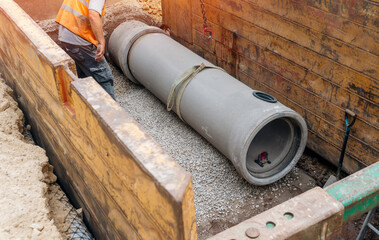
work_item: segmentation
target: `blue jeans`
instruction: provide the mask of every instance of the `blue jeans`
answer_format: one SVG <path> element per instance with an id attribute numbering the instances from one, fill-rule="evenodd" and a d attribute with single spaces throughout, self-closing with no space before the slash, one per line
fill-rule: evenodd
<path id="1" fill-rule="evenodd" d="M 98 62 L 95 60 L 97 47 L 93 44 L 84 46 L 74 45 L 67 43 L 62 42 L 64 49 L 70 57 L 74 59 L 76 65 L 78 77 L 83 78 L 91 76 L 110 94 L 113 99 L 115 99 L 113 80 L 112 73 L 109 66 L 104 57 Z"/>

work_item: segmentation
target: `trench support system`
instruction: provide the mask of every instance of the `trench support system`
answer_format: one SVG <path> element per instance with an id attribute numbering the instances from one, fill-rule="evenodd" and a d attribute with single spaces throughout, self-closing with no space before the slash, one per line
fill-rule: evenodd
<path id="1" fill-rule="evenodd" d="M 75 204 L 83 208 L 85 218 L 96 238 L 101 239 L 196 239 L 195 209 L 190 174 L 181 169 L 138 125 L 92 78 L 79 79 L 71 72 L 76 70 L 74 63 L 14 1 L 4 0 L 0 2 L 0 71 L 3 77 L 12 88 L 39 144 L 45 148 L 63 187 Z M 379 201 L 379 162 L 368 167 L 324 189 L 316 188 L 241 223 L 211 238 L 216 239 L 328 239 L 338 232 L 343 223 L 359 216 L 378 205 Z M 214 70 L 209 69 L 198 74 L 203 74 Z M 184 120 L 189 121 L 184 112 Z"/>
<path id="2" fill-rule="evenodd" d="M 111 60 L 120 67 L 129 79 L 144 86 L 163 102 L 167 105 L 168 110 L 174 110 L 179 117 L 187 123 L 231 160 L 238 172 L 249 182 L 256 185 L 264 185 L 272 183 L 286 175 L 295 165 L 300 158 L 306 145 L 307 137 L 307 127 L 305 121 L 299 114 L 283 105 L 270 95 L 253 90 L 211 63 L 197 55 L 169 37 L 159 28 L 149 26 L 139 21 L 127 21 L 118 26 L 113 32 L 109 40 L 108 48 Z"/>

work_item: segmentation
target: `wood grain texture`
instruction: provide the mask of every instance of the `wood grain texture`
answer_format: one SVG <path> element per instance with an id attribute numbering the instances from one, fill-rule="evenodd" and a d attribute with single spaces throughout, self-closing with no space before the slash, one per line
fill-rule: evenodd
<path id="1" fill-rule="evenodd" d="M 379 29 L 378 14 L 379 7 L 367 1 L 344 1 L 340 1 L 339 6 L 333 7 L 333 11 L 326 11 L 315 6 L 320 4 L 331 6 L 339 1 L 314 1 L 292 0 L 244 0 L 263 11 L 267 11 L 282 17 L 287 20 L 325 34 L 331 37 L 342 40 L 344 42 L 378 55 L 378 38 L 377 33 Z M 352 19 L 336 14 L 340 11 L 347 13 L 351 13 Z M 347 4 L 351 5 L 349 9 L 343 6 Z M 358 18 L 361 21 L 353 21 Z"/>
<path id="2" fill-rule="evenodd" d="M 192 33 L 191 28 L 192 30 L 191 6 L 192 8 L 190 1 L 182 0 L 178 1 L 162 0 L 162 20 L 164 25 L 170 29 L 173 37 L 179 36 L 182 41 L 184 40 L 187 44 L 192 44 Z"/>
<path id="3" fill-rule="evenodd" d="M 352 46 L 348 42 L 344 42 L 331 37 L 330 35 L 315 31 L 311 28 L 302 25 L 303 21 L 295 22 L 276 14 L 264 10 L 242 0 L 237 4 L 232 0 L 214 0 L 209 2 L 209 5 L 215 7 L 223 12 L 232 14 L 256 26 L 281 36 L 281 37 L 289 40 L 318 53 L 323 56 L 325 56 L 369 76 L 378 76 L 379 72 L 379 36 L 376 40 L 376 34 L 371 33 L 358 39 L 364 39 L 364 43 L 371 48 L 371 53 Z M 200 13 L 200 9 L 194 9 L 194 12 Z M 322 19 L 324 16 L 317 16 Z M 308 15 L 314 15 L 314 12 Z M 319 21 L 315 18 L 315 22 Z M 198 4 L 193 5 L 198 7 Z M 356 34 L 355 38 L 359 37 Z"/>
<path id="4" fill-rule="evenodd" d="M 310 0 L 306 0 L 308 5 L 321 10 L 325 12 L 340 16 L 344 18 L 368 27 L 378 30 L 379 28 L 379 15 L 378 17 L 379 9 L 378 0 L 346 0 L 326 1 L 316 0 L 318 1 Z M 300 1 L 302 0 L 295 0 Z"/>
<path id="5" fill-rule="evenodd" d="M 136 122 L 91 78 L 79 79 L 69 70 L 74 68 L 74 62 L 21 10 L 10 0 L 0 2 L 0 70 L 9 85 L 15 90 L 20 104 L 31 124 L 34 132 L 38 136 L 37 140 L 46 150 L 66 192 L 71 193 L 75 203 L 84 209 L 86 220 L 98 239 L 196 239 L 195 211 L 191 175 L 185 171 L 161 149 L 153 139 L 141 130 Z"/>

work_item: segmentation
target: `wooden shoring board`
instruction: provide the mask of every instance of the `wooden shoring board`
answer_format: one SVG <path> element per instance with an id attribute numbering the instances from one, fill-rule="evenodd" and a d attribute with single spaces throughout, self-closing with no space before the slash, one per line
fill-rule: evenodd
<path id="1" fill-rule="evenodd" d="M 277 15 L 287 20 L 325 34 L 329 36 L 350 44 L 359 48 L 378 55 L 378 38 L 377 33 L 379 30 L 379 25 L 377 21 L 377 15 L 379 10 L 379 6 L 365 0 L 351 1 L 352 0 L 329 1 L 279 0 L 244 0 L 245 2 L 250 3 L 252 7 L 255 7 L 263 11 Z M 350 16 L 344 16 L 337 13 L 344 13 L 351 12 Z M 329 7 L 329 11 L 325 8 L 321 10 L 320 5 Z M 330 6 L 335 3 L 335 7 Z"/>
<path id="2" fill-rule="evenodd" d="M 378 22 L 378 15 L 379 9 L 378 0 L 349 0 L 327 1 L 320 1 L 306 0 L 308 5 L 323 12 L 329 13 L 341 17 L 370 28 L 378 30 L 379 27 Z M 298 2 L 303 0 L 295 0 Z"/>
<path id="3" fill-rule="evenodd" d="M 98 239 L 196 239 L 195 213 L 191 175 L 185 171 L 169 156 L 161 148 L 153 139 L 141 130 L 137 124 L 92 78 L 78 79 L 69 69 L 75 69 L 73 60 L 61 49 L 12 1 L 4 0 L 0 4 L 0 70 L 9 85 L 14 89 L 20 104 L 32 126 L 33 132 L 39 142 L 46 150 L 65 191 L 71 194 L 75 204 L 83 208 L 87 222 Z"/>
<path id="4" fill-rule="evenodd" d="M 366 30 L 362 36 L 356 35 L 354 37 L 360 39 L 366 44 L 360 43 L 359 47 L 350 45 L 353 40 L 346 42 L 336 39 L 327 34 L 316 31 L 306 26 L 301 25 L 304 21 L 298 22 L 290 21 L 283 17 L 263 10 L 256 6 L 243 0 L 239 0 L 237 5 L 234 0 L 214 0 L 207 3 L 207 6 L 211 6 L 218 9 L 224 13 L 228 13 L 238 17 L 249 23 L 254 25 L 267 31 L 272 32 L 282 37 L 320 54 L 357 71 L 374 78 L 379 77 L 379 34 L 375 31 L 371 33 Z M 199 4 L 194 3 L 193 12 L 201 14 Z M 360 48 L 362 47 L 368 48 L 368 52 Z M 240 32 L 241 36 L 246 32 Z M 223 17 L 219 18 L 221 22 Z M 349 35 L 345 32 L 345 36 Z"/>
<path id="5" fill-rule="evenodd" d="M 252 43 L 279 55 L 283 58 L 291 61 L 341 86 L 349 89 L 364 97 L 370 101 L 377 102 L 378 90 L 376 87 L 379 81 L 379 73 L 373 73 L 373 76 L 368 76 L 336 61 L 316 51 L 312 48 L 299 44 L 290 39 L 288 39 L 276 32 L 262 28 L 244 19 L 210 5 L 206 5 L 208 22 L 219 26 L 235 34 L 239 38 L 244 38 Z M 195 4 L 193 8 L 194 15 L 202 17 L 201 12 L 199 7 Z M 203 29 L 198 26 L 194 24 L 194 29 L 200 31 Z M 373 61 L 378 58 L 376 57 L 366 59 L 365 61 Z M 227 39 L 221 43 L 226 44 L 231 41 Z M 217 31 L 213 34 L 217 36 Z"/>
<path id="6" fill-rule="evenodd" d="M 163 24 L 169 28 L 172 34 L 173 39 L 174 38 L 184 45 L 192 44 L 192 19 L 191 2 L 186 0 L 175 1 L 167 0 L 161 0 L 162 8 L 162 14 Z"/>

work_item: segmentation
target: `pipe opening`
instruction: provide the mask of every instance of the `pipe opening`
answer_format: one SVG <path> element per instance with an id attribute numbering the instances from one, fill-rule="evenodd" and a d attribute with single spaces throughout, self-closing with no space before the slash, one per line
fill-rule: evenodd
<path id="1" fill-rule="evenodd" d="M 267 178 L 280 172 L 289 165 L 296 155 L 301 142 L 301 130 L 298 123 L 294 119 L 288 118 L 279 118 L 270 122 L 261 129 L 256 135 L 251 142 L 247 153 L 246 166 L 251 175 L 256 178 Z"/>
<path id="2" fill-rule="evenodd" d="M 259 99 L 270 103 L 276 103 L 277 101 L 277 99 L 273 96 L 263 92 L 258 91 L 254 91 L 253 93 L 253 97 L 254 96 Z"/>

